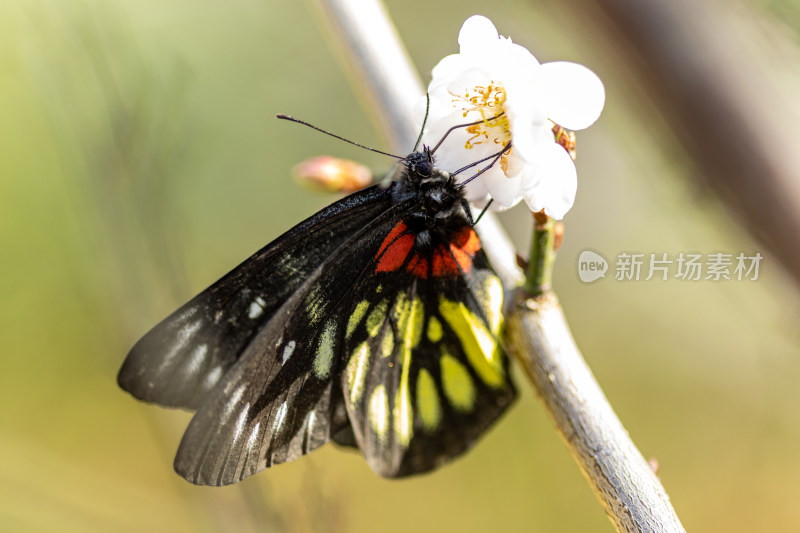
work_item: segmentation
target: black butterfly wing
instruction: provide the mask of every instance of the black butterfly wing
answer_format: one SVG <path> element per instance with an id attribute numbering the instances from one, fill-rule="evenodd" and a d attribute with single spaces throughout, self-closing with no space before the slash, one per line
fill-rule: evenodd
<path id="1" fill-rule="evenodd" d="M 396 270 L 363 278 L 352 293 L 359 296 L 351 302 L 346 337 L 341 387 L 356 439 L 372 469 L 384 477 L 399 477 L 428 471 L 466 451 L 515 399 L 515 392 L 508 376 L 508 360 L 497 339 L 501 318 L 503 294 L 499 279 L 492 272 L 482 251 L 471 247 L 469 261 L 463 250 L 445 259 L 451 265 L 458 265 L 449 275 L 435 276 L 431 265 L 437 260 L 431 256 L 422 261 L 411 254 Z"/>
<path id="2" fill-rule="evenodd" d="M 355 285 L 371 265 L 377 248 L 408 204 L 398 203 L 377 216 L 330 254 L 276 310 L 251 340 L 217 386 L 209 392 L 193 418 L 182 440 L 175 462 L 176 472 L 195 484 L 224 485 L 234 483 L 271 465 L 296 459 L 328 441 L 335 433 L 346 437 L 348 420 L 343 404 L 339 380 L 342 370 L 342 353 L 350 301 Z"/>
<path id="3" fill-rule="evenodd" d="M 195 409 L 237 360 L 259 330 L 266 325 L 277 311 L 319 265 L 344 243 L 392 204 L 391 188 L 375 186 L 351 195 L 329 206 L 296 226 L 257 252 L 215 283 L 158 324 L 136 343 L 128 355 L 118 375 L 119 385 L 137 398 L 167 406 Z"/>
<path id="4" fill-rule="evenodd" d="M 408 237 L 403 218 L 419 220 L 419 197 L 391 188 L 371 188 L 353 195 L 321 211 L 274 241 L 162 322 L 134 346 L 119 373 L 120 386 L 142 399 L 168 405 L 198 409 L 184 436 L 174 464 L 177 472 L 195 484 L 224 485 L 236 482 L 271 465 L 295 459 L 332 439 L 350 445 L 357 442 L 374 471 L 391 478 L 426 471 L 466 450 L 515 398 L 508 376 L 507 359 L 497 343 L 502 292 L 481 250 L 446 241 L 438 257 L 428 256 L 425 268 L 417 255 L 393 245 Z"/>

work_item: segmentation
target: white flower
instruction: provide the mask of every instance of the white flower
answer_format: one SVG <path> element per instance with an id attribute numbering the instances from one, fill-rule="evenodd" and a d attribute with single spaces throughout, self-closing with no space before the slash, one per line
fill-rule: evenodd
<path id="1" fill-rule="evenodd" d="M 549 217 L 561 219 L 573 204 L 577 186 L 575 166 L 567 151 L 557 143 L 551 130 L 554 123 L 571 130 L 579 130 L 590 126 L 599 116 L 605 101 L 604 87 L 598 77 L 586 67 L 568 62 L 539 63 L 527 49 L 499 36 L 491 21 L 481 16 L 473 16 L 464 23 L 459 34 L 460 53 L 444 57 L 434 69 L 429 89 L 430 110 L 423 140 L 426 145 L 435 146 L 450 127 L 481 120 L 479 124 L 453 131 L 435 153 L 439 167 L 452 172 L 500 151 L 511 142 L 513 146 L 487 171 L 469 183 L 466 189 L 467 199 L 481 206 L 493 198 L 492 208 L 500 210 L 513 206 L 523 198 L 533 212 L 544 211 Z M 490 160 L 458 175 L 460 180 L 465 180 L 489 164 Z M 424 98 L 419 107 L 421 121 L 425 106 Z"/>

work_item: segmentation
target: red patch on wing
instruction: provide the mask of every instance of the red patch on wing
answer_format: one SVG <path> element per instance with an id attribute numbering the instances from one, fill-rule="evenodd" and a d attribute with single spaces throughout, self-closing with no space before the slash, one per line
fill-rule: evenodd
<path id="1" fill-rule="evenodd" d="M 394 271 L 402 267 L 415 242 L 415 237 L 410 234 L 402 234 L 406 230 L 406 226 L 402 221 L 397 223 L 382 243 L 376 255 L 378 262 L 376 268 L 376 272 L 387 272 Z"/>
<path id="2" fill-rule="evenodd" d="M 479 240 L 473 229 L 465 226 L 454 235 L 449 245 L 449 249 L 443 245 L 438 246 L 434 252 L 433 257 L 433 272 L 434 276 L 453 276 L 457 275 L 461 272 L 470 272 L 472 265 L 472 259 L 477 251 L 481 248 Z"/>
<path id="3" fill-rule="evenodd" d="M 459 273 L 458 268 L 448 250 L 443 245 L 439 245 L 433 252 L 433 275 L 437 277 L 451 277 L 456 275 Z"/>
<path id="4" fill-rule="evenodd" d="M 429 262 L 426 258 L 422 257 L 419 254 L 415 254 L 411 259 L 407 265 L 406 270 L 415 276 L 422 279 L 428 279 L 428 270 Z"/>
<path id="5" fill-rule="evenodd" d="M 450 245 L 450 250 L 461 268 L 465 272 L 469 272 L 472 265 L 472 259 L 477 251 L 481 249 L 479 238 L 472 228 L 468 227 L 464 227 L 455 235 Z"/>
<path id="6" fill-rule="evenodd" d="M 399 235 L 406 231 L 407 227 L 404 222 L 400 221 L 393 228 L 384 240 L 381 245 L 376 255 L 376 259 L 380 257 L 388 246 L 392 244 Z"/>
<path id="7" fill-rule="evenodd" d="M 471 271 L 474 254 L 481 248 L 478 237 L 472 228 L 465 226 L 454 234 L 450 243 L 437 245 L 431 252 L 430 260 L 418 252 L 409 257 L 414 247 L 415 241 L 415 235 L 408 233 L 406 224 L 401 221 L 397 223 L 383 241 L 375 257 L 377 263 L 375 272 L 391 272 L 401 269 L 405 263 L 405 270 L 418 278 L 427 279 L 430 274 L 436 277 L 451 277 Z"/>

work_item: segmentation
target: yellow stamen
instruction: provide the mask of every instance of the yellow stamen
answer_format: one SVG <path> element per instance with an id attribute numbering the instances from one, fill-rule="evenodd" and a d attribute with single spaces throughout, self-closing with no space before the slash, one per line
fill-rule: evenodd
<path id="1" fill-rule="evenodd" d="M 464 148 L 468 150 L 479 144 L 487 142 L 504 147 L 511 141 L 510 126 L 508 116 L 504 114 L 498 118 L 494 118 L 503 113 L 503 105 L 506 99 L 506 92 L 503 86 L 491 82 L 486 86 L 476 86 L 472 89 L 468 89 L 461 97 L 453 93 L 453 107 L 461 107 L 463 118 L 474 112 L 480 113 L 482 122 L 465 128 L 471 136 L 466 140 Z M 508 168 L 508 159 L 511 149 L 500 158 L 500 165 L 505 174 Z"/>

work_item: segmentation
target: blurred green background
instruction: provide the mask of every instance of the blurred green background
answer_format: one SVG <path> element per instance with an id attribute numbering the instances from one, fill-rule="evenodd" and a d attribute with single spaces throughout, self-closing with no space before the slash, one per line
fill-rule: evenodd
<path id="1" fill-rule="evenodd" d="M 384 171 L 391 162 L 273 117 L 288 112 L 358 141 L 385 148 L 339 68 L 306 4 L 268 0 L 137 2 L 129 0 L 3 0 L 0 9 L 0 531 L 611 531 L 612 527 L 519 371 L 520 401 L 470 454 L 430 475 L 399 481 L 380 480 L 357 454 L 331 446 L 228 488 L 193 487 L 172 472 L 172 460 L 190 415 L 141 404 L 117 388 L 114 377 L 128 349 L 149 327 L 261 246 L 332 200 L 298 188 L 289 177 L 293 164 L 322 152 L 357 159 Z M 441 56 L 455 52 L 458 28 L 469 15 L 479 12 L 492 18 L 501 33 L 530 48 L 540 60 L 572 60 L 591 66 L 605 81 L 608 99 L 601 121 L 578 137 L 580 187 L 577 203 L 566 219 L 566 241 L 559 255 L 555 284 L 575 336 L 605 392 L 643 454 L 660 461 L 661 478 L 687 531 L 800 531 L 800 426 L 798 292 L 773 258 L 735 224 L 712 196 L 691 184 L 691 163 L 646 106 L 630 105 L 638 89 L 598 44 L 588 41 L 556 2 L 388 1 L 387 6 L 424 78 Z M 766 256 L 757 282 L 601 281 L 587 286 L 576 278 L 576 259 L 588 247 L 612 259 L 620 252 L 758 252 Z M 796 51 L 800 12 L 795 2 L 755 1 L 722 4 L 750 25 L 740 39 L 757 47 L 778 35 Z M 522 251 L 530 229 L 530 216 L 521 209 L 502 215 Z M 795 63 L 786 66 L 786 87 L 797 87 L 800 74 Z"/>

